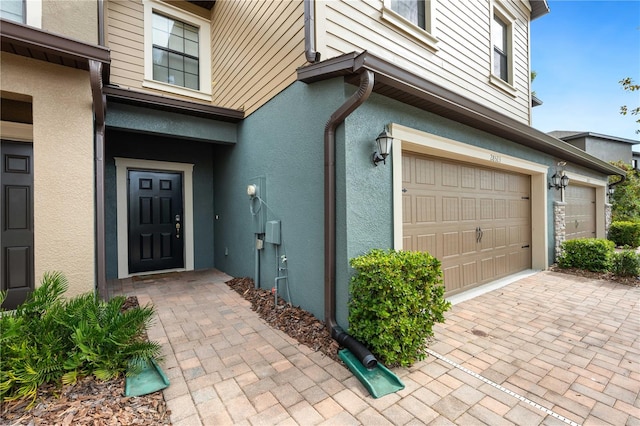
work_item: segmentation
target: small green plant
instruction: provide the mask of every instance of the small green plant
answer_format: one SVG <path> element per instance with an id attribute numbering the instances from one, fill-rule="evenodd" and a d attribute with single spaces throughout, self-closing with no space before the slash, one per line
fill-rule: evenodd
<path id="1" fill-rule="evenodd" d="M 632 248 L 640 246 L 640 222 L 624 221 L 619 221 L 611 223 L 609 230 L 609 239 L 613 241 L 616 246 L 626 246 Z"/>
<path id="2" fill-rule="evenodd" d="M 0 400 L 31 399 L 33 405 L 39 387 L 46 383 L 74 383 L 79 377 L 93 375 L 100 380 L 107 380 L 125 372 L 131 364 L 134 372 L 139 371 L 145 361 L 159 358 L 160 344 L 147 341 L 145 333 L 155 312 L 151 306 L 139 307 L 122 311 L 125 297 L 117 297 L 105 303 L 92 294 L 81 295 L 68 301 L 63 300 L 62 296 L 68 287 L 65 277 L 59 272 L 45 273 L 40 286 L 13 312 L 0 312 Z"/>
<path id="3" fill-rule="evenodd" d="M 557 260 L 558 264 L 561 268 L 575 268 L 598 272 L 607 272 L 610 268 L 615 246 L 613 242 L 605 239 L 593 238 L 569 240 L 562 243 L 561 249 L 561 253 Z"/>
<path id="4" fill-rule="evenodd" d="M 356 271 L 350 282 L 351 299 L 349 306 L 349 331 L 352 336 L 366 344 L 376 356 L 389 366 L 408 366 L 426 357 L 426 339 L 433 336 L 433 326 L 435 322 L 444 323 L 444 314 L 452 305 L 444 299 L 444 287 L 442 283 L 442 274 L 439 261 L 428 253 L 374 249 L 367 254 L 351 259 L 350 264 Z"/>
<path id="5" fill-rule="evenodd" d="M 635 252 L 634 250 L 625 250 L 613 254 L 611 272 L 618 276 L 629 277 L 640 277 L 640 254 Z"/>

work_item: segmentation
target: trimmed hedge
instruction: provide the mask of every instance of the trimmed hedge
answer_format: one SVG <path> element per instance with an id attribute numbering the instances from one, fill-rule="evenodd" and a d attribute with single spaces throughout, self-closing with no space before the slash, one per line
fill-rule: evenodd
<path id="1" fill-rule="evenodd" d="M 640 222 L 622 221 L 618 221 L 611 224 L 609 230 L 609 239 L 613 241 L 616 246 L 623 246 L 635 248 L 640 246 Z"/>
<path id="2" fill-rule="evenodd" d="M 604 239 L 592 238 L 569 240 L 562 243 L 561 253 L 557 260 L 560 267 L 565 268 L 575 268 L 598 272 L 605 272 L 610 270 L 615 247 L 614 242 Z"/>
<path id="3" fill-rule="evenodd" d="M 375 355 L 384 363 L 390 366 L 408 366 L 426 357 L 426 340 L 433 335 L 433 325 L 437 322 L 444 323 L 444 314 L 452 305 L 445 300 L 440 261 L 425 252 L 416 252 L 374 249 L 367 254 L 351 259 L 350 264 L 356 271 L 350 282 L 351 299 L 349 303 L 349 333 L 355 338 L 366 344 Z"/>
<path id="4" fill-rule="evenodd" d="M 625 251 L 613 253 L 611 270 L 615 275 L 629 277 L 640 277 L 640 254 L 635 252 L 634 250 L 623 250 Z"/>

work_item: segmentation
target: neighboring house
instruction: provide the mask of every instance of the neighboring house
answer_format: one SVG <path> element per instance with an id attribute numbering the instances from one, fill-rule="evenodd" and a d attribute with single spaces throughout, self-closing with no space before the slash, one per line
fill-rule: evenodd
<path id="1" fill-rule="evenodd" d="M 607 177 L 625 172 L 566 143 L 531 127 L 530 21 L 549 12 L 545 1 L 493 0 L 472 2 L 422 1 L 398 3 L 387 0 L 336 1 L 191 1 L 124 0 L 97 2 L 99 38 L 111 54 L 103 63 L 103 88 L 90 85 L 91 72 L 72 70 L 84 77 L 85 97 L 76 101 L 88 114 L 92 101 L 96 112 L 95 135 L 80 136 L 59 117 L 44 134 L 35 132 L 40 120 L 35 107 L 37 94 L 32 95 L 36 177 L 39 167 L 76 170 L 75 154 L 96 167 L 96 185 L 80 178 L 68 183 L 77 192 L 88 191 L 96 203 L 70 203 L 70 221 L 90 220 L 96 235 L 65 235 L 91 253 L 91 261 L 81 266 L 95 271 L 98 290 L 106 295 L 109 280 L 145 273 L 216 268 L 234 276 L 252 276 L 263 288 L 278 286 L 282 294 L 329 324 L 347 325 L 349 259 L 376 247 L 428 251 L 441 260 L 448 295 L 529 269 L 544 269 L 555 260 L 556 247 L 565 237 L 565 189 L 548 188 L 551 175 L 566 172 L 572 185 L 589 187 L 595 197 L 595 236 L 605 236 Z M 12 83 L 41 66 L 66 69 L 9 49 L 3 20 L 2 90 L 20 98 L 32 89 Z M 58 147 L 52 160 L 39 160 L 38 149 L 57 133 L 72 133 L 82 148 Z M 386 128 L 394 139 L 390 157 L 374 166 L 375 138 Z M 36 211 L 47 208 L 40 199 L 57 180 L 35 185 Z M 76 273 L 72 263 L 63 261 L 46 267 Z M 36 258 L 52 245 L 41 248 L 36 225 Z M 100 112 L 106 97 L 106 120 L 102 128 Z M 48 89 L 55 73 L 39 81 Z M 13 73 L 5 74 L 5 62 L 16 65 Z M 35 41 L 26 47 L 36 52 L 40 44 Z M 36 277 L 46 268 L 36 267 Z"/>
<path id="2" fill-rule="evenodd" d="M 566 142 L 606 162 L 614 162 L 621 161 L 625 163 L 632 164 L 634 156 L 633 145 L 640 145 L 640 141 L 600 134 L 592 132 L 564 131 L 553 131 L 548 134 Z"/>
<path id="3" fill-rule="evenodd" d="M 634 151 L 633 150 L 632 157 L 632 165 L 635 170 L 640 170 L 640 152 Z"/>

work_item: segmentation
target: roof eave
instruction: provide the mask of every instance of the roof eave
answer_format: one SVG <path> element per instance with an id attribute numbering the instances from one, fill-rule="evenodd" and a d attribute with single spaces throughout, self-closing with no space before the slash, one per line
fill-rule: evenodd
<path id="1" fill-rule="evenodd" d="M 327 61 L 302 67 L 298 71 L 298 80 L 308 83 L 343 76 L 348 82 L 364 70 L 369 70 L 375 73 L 375 82 L 374 91 L 475 128 L 544 152 L 566 161 L 570 161 L 608 175 L 625 175 L 624 171 L 584 152 L 563 141 L 451 91 L 365 51 L 359 54 L 350 53 Z"/>
<path id="2" fill-rule="evenodd" d="M 546 0 L 530 0 L 531 8 L 531 20 L 534 20 L 549 13 L 550 9 L 548 4 Z"/>

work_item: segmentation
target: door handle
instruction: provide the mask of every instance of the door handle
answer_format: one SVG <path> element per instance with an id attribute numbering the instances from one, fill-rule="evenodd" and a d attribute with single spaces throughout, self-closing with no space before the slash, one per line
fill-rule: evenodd
<path id="1" fill-rule="evenodd" d="M 180 215 L 175 215 L 175 220 L 176 238 L 179 239 L 180 237 L 181 226 L 180 221 Z"/>

